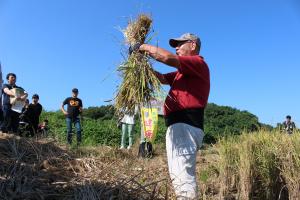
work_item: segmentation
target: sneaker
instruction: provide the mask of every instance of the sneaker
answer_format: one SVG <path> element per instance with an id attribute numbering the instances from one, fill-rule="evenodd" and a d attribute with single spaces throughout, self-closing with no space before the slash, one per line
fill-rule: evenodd
<path id="1" fill-rule="evenodd" d="M 131 149 L 132 146 L 128 146 L 127 148 L 128 150 Z"/>
<path id="2" fill-rule="evenodd" d="M 124 146 L 122 146 L 118 149 L 124 149 Z"/>

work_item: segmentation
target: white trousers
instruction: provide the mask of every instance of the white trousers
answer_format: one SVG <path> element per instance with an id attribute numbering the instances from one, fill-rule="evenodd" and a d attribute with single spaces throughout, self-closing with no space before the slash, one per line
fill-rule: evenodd
<path id="1" fill-rule="evenodd" d="M 202 144 L 204 133 L 202 129 L 183 123 L 177 123 L 168 127 L 166 135 L 166 147 L 168 163 L 169 172 L 176 195 L 178 199 L 196 199 L 198 196 L 198 190 L 196 180 L 196 155 Z"/>

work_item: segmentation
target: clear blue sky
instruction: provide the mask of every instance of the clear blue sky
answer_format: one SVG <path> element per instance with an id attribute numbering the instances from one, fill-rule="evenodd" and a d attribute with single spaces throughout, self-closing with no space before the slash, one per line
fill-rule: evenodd
<path id="1" fill-rule="evenodd" d="M 126 27 L 128 19 L 142 12 L 150 13 L 154 21 L 153 27 L 156 36 L 152 43 L 173 51 L 168 45 L 168 38 L 177 37 L 183 33 L 188 32 L 196 33 L 202 39 L 202 48 L 201 52 L 210 67 L 211 77 L 211 90 L 209 101 L 221 105 L 231 106 L 241 110 L 246 110 L 258 116 L 261 122 L 273 125 L 284 120 L 286 115 L 290 114 L 295 122 L 300 126 L 300 95 L 299 91 L 300 59 L 300 0 L 254 0 L 250 1 L 242 0 L 215 0 L 205 1 L 201 0 L 143 1 L 134 0 L 130 1 L 70 0 L 0 0 L 0 58 L 4 76 L 9 72 L 17 73 L 17 84 L 23 87 L 29 94 L 38 93 L 40 97 L 40 101 L 46 110 L 58 110 L 63 100 L 70 95 L 73 87 L 78 88 L 85 107 L 106 105 L 105 100 L 112 99 L 115 91 L 120 80 L 115 71 L 118 64 L 123 61 L 121 53 L 123 36 L 117 27 Z M 154 68 L 162 72 L 169 72 L 173 69 L 156 62 Z"/>

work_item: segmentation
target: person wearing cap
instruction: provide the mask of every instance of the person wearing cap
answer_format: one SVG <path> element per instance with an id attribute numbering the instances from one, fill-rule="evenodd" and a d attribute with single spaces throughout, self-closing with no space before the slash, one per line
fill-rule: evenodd
<path id="1" fill-rule="evenodd" d="M 290 134 L 294 133 L 293 132 L 296 128 L 296 126 L 294 122 L 292 121 L 291 120 L 291 116 L 289 115 L 286 116 L 286 121 L 283 122 L 283 127 L 286 133 Z"/>
<path id="2" fill-rule="evenodd" d="M 11 98 L 15 98 L 15 101 L 25 101 L 28 95 L 26 91 L 23 88 L 16 85 L 16 78 L 17 80 L 16 74 L 12 73 L 8 73 L 6 77 L 7 81 L 7 83 L 3 85 L 2 89 L 3 99 L 3 107 L 2 105 L 3 113 L 3 121 L 1 125 L 1 131 L 5 133 L 10 131 L 14 133 L 17 133 L 19 124 L 19 119 L 20 113 L 16 112 L 17 111 L 12 110 L 12 105 Z M 20 90 L 24 92 L 21 96 L 15 97 L 16 94 L 13 91 L 14 87 L 15 88 Z"/>
<path id="3" fill-rule="evenodd" d="M 34 94 L 32 97 L 32 104 L 31 102 L 28 106 L 28 109 L 27 114 L 28 112 L 28 117 L 33 128 L 30 134 L 31 134 L 32 138 L 37 132 L 39 123 L 39 120 L 42 110 L 43 107 L 42 106 L 39 102 L 39 96 L 38 94 Z"/>
<path id="4" fill-rule="evenodd" d="M 197 199 L 198 191 L 196 181 L 196 175 L 195 171 L 197 150 L 201 147 L 204 135 L 203 129 L 204 113 L 204 108 L 206 107 L 210 90 L 210 75 L 208 66 L 203 57 L 199 55 L 201 44 L 199 37 L 194 34 L 186 33 L 181 36 L 182 37 L 170 39 L 169 43 L 171 47 L 175 48 L 176 54 L 170 52 L 162 48 L 148 44 L 136 44 L 130 47 L 130 53 L 136 51 L 144 52 L 151 57 L 158 61 L 176 69 L 174 72 L 163 74 L 155 71 L 155 74 L 162 84 L 166 84 L 170 86 L 169 93 L 165 100 L 164 107 L 165 122 L 167 127 L 166 138 L 166 147 L 169 172 L 176 195 L 178 199 Z"/>
<path id="5" fill-rule="evenodd" d="M 72 97 L 69 97 L 64 100 L 61 107 L 61 110 L 66 117 L 67 133 L 67 140 L 68 144 L 72 145 L 72 123 L 75 126 L 77 135 L 77 145 L 80 145 L 81 141 L 81 128 L 80 115 L 82 115 L 82 109 L 83 105 L 82 104 L 82 100 L 78 98 L 78 93 L 79 93 L 77 88 L 73 88 L 72 91 Z M 67 112 L 64 108 L 65 105 L 67 105 Z"/>

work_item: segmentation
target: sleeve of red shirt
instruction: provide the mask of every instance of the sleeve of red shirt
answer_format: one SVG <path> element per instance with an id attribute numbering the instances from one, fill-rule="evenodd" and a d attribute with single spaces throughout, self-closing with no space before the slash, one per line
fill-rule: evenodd
<path id="1" fill-rule="evenodd" d="M 205 76 L 208 67 L 207 66 L 207 65 L 203 59 L 203 58 L 197 55 L 198 56 L 179 56 L 180 67 L 178 68 L 179 72 L 185 75 L 202 77 Z"/>
<path id="2" fill-rule="evenodd" d="M 172 73 L 168 73 L 163 75 L 164 77 L 167 81 L 169 85 L 173 85 L 172 84 L 176 76 L 177 72 L 170 72 Z"/>

